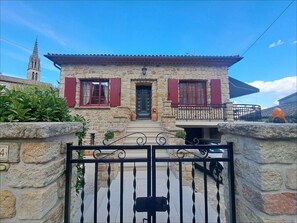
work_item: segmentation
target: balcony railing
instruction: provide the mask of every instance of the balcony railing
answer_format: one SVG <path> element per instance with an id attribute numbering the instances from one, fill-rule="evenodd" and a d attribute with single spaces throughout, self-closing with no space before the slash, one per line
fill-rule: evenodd
<path id="1" fill-rule="evenodd" d="M 261 121 L 261 106 L 257 105 L 243 104 L 234 104 L 227 108 L 226 104 L 221 104 L 219 105 L 193 106 L 182 106 L 172 107 L 172 113 L 176 118 L 176 120 L 193 120 L 226 121 L 232 120 L 236 121 L 251 121 L 255 122 L 257 121 Z"/>
<path id="2" fill-rule="evenodd" d="M 225 105 L 223 104 L 219 104 L 221 105 L 216 105 L 196 106 L 184 106 L 172 107 L 172 114 L 176 116 L 176 120 L 224 120 L 224 111 Z"/>
<path id="3" fill-rule="evenodd" d="M 261 107 L 260 105 L 242 104 L 233 104 L 233 109 L 234 121 L 251 121 L 255 122 L 260 121 L 262 120 L 261 113 Z"/>

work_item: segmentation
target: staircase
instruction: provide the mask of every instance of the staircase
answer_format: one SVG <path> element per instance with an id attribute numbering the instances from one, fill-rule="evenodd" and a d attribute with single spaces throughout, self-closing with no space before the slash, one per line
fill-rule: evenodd
<path id="1" fill-rule="evenodd" d="M 163 132 L 160 122 L 153 121 L 149 120 L 136 120 L 138 121 L 133 121 L 128 124 L 126 131 L 126 135 L 128 135 L 125 139 L 122 144 L 126 146 L 129 145 L 158 145 L 156 141 L 156 137 L 159 133 Z M 147 157 L 147 150 L 141 150 L 141 146 L 139 149 L 135 150 L 126 150 L 126 157 L 129 158 L 136 158 Z M 165 148 L 156 152 L 156 156 L 160 158 L 168 158 L 169 156 Z M 138 163 L 138 166 L 141 166 L 146 167 L 147 163 Z M 159 162 L 157 166 L 165 166 L 165 164 Z M 130 166 L 128 163 L 126 166 Z M 145 144 L 145 140 L 147 140 L 146 142 Z"/>
<path id="2" fill-rule="evenodd" d="M 143 144 L 142 139 L 145 140 L 145 135 L 147 138 L 147 142 L 144 144 L 149 145 L 158 145 L 156 141 L 156 137 L 159 133 L 163 131 L 160 122 L 157 122 L 149 120 L 138 120 L 136 121 L 131 121 L 127 127 L 126 131 L 126 135 L 130 135 L 124 140 L 123 145 L 135 145 L 139 144 L 141 145 Z M 133 133 L 138 133 L 136 134 L 131 134 Z M 138 144 L 137 142 L 138 139 Z"/>

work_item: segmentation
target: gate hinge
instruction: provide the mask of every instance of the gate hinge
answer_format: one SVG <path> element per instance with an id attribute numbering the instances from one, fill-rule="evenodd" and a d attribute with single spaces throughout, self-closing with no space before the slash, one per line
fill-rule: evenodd
<path id="1" fill-rule="evenodd" d="M 135 210 L 138 212 L 147 212 L 151 213 L 156 212 L 163 212 L 167 211 L 169 207 L 167 198 L 162 196 L 163 197 L 140 197 L 136 198 Z"/>

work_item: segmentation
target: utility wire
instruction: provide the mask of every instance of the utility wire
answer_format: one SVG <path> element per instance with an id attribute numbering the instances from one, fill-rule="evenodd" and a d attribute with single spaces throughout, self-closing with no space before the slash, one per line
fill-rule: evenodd
<path id="1" fill-rule="evenodd" d="M 251 49 L 260 38 L 264 35 L 277 20 L 282 16 L 285 12 L 296 0 L 292 0 L 289 4 L 281 13 L 266 29 L 248 48 L 242 55 L 243 56 Z"/>

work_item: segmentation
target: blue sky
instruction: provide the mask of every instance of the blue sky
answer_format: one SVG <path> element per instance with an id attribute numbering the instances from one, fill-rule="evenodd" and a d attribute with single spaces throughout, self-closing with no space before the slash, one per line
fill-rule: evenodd
<path id="1" fill-rule="evenodd" d="M 261 104 L 263 108 L 275 105 L 277 100 L 296 91 L 296 14 L 297 8 L 295 0 L 283 14 L 246 53 L 246 51 L 292 1 L 281 0 L 265 1 L 133 1 L 14 1 L 0 0 L 1 18 L 1 47 L 0 70 L 2 74 L 11 76 L 26 78 L 28 59 L 32 53 L 35 40 L 38 36 L 39 54 L 41 61 L 42 72 L 41 81 L 56 84 L 59 79 L 59 70 L 42 55 L 49 53 L 90 54 L 123 54 L 178 55 L 196 55 L 219 56 L 243 55 L 244 59 L 232 66 L 229 70 L 229 75 L 235 78 L 259 88 L 261 93 L 231 99 L 237 103 Z"/>

